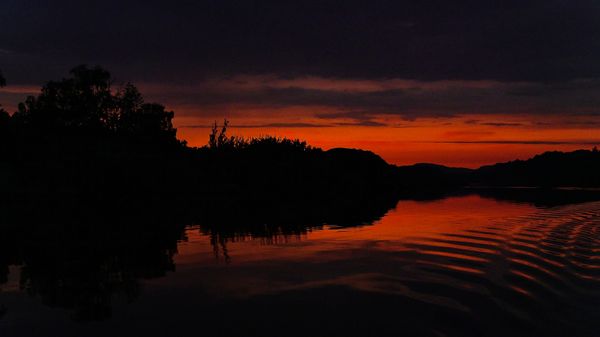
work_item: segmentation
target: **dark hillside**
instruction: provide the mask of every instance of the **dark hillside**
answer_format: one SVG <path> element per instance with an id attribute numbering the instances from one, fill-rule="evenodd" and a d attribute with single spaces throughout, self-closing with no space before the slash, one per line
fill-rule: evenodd
<path id="1" fill-rule="evenodd" d="M 547 152 L 526 160 L 519 160 L 482 167 L 474 172 L 471 185 L 490 186 L 523 186 L 546 187 L 600 187 L 600 152 L 595 148 L 591 150 L 579 150 L 572 152 Z"/>

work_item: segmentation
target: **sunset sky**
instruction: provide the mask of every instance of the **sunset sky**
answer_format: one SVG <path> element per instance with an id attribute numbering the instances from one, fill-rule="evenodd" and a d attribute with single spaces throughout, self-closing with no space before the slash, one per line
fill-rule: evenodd
<path id="1" fill-rule="evenodd" d="M 27 95 L 36 93 L 45 81 L 66 76 L 69 69 L 78 64 L 100 65 L 111 71 L 119 84 L 131 82 L 137 85 L 148 100 L 158 102 L 175 111 L 179 137 L 195 147 L 206 144 L 210 123 L 230 119 L 233 134 L 248 136 L 271 135 L 305 139 L 312 145 L 325 147 L 354 147 L 372 150 L 394 164 L 426 162 L 469 167 L 530 156 L 548 150 L 569 150 L 600 145 L 600 4 L 597 0 L 493 1 L 161 1 L 39 1 L 3 0 L 0 5 L 0 67 L 10 85 L 0 90 L 0 103 L 11 112 Z"/>

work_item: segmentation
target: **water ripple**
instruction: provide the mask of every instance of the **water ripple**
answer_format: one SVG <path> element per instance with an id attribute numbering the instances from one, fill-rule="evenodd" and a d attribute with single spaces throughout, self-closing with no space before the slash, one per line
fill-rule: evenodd
<path id="1" fill-rule="evenodd" d="M 451 233 L 439 233 L 435 236 L 417 238 L 405 244 L 409 251 L 403 253 L 405 258 L 419 270 L 438 277 L 439 282 L 424 285 L 423 280 L 403 283 L 424 297 L 444 298 L 447 303 L 460 303 L 461 308 L 466 308 L 470 311 L 481 310 L 485 302 L 489 306 L 486 310 L 499 312 L 516 320 L 525 322 L 535 329 L 543 330 L 543 322 L 553 322 L 575 332 L 580 321 L 600 318 L 600 312 L 597 308 L 600 303 L 600 203 L 589 204 L 543 209 L 533 214 L 496 221 L 480 228 L 472 228 Z"/>

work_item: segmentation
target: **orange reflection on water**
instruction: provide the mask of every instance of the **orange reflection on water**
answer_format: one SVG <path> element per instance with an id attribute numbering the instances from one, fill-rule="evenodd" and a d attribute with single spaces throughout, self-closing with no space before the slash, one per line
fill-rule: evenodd
<path id="1" fill-rule="evenodd" d="M 402 201 L 378 221 L 358 227 L 316 227 L 304 235 L 267 240 L 263 238 L 238 238 L 224 242 L 216 257 L 209 236 L 200 234 L 199 229 L 188 229 L 188 241 L 179 244 L 180 254 L 176 258 L 178 273 L 151 283 L 184 288 L 201 287 L 206 293 L 222 298 L 248 299 L 253 298 L 275 298 L 315 292 L 343 290 L 350 294 L 410 299 L 411 307 L 419 303 L 433 310 L 442 307 L 453 312 L 479 314 L 499 303 L 501 307 L 494 309 L 493 313 L 524 311 L 527 315 L 538 314 L 531 308 L 554 307 L 556 298 L 561 303 L 572 294 L 580 294 L 583 284 L 590 285 L 600 282 L 597 272 L 598 264 L 593 255 L 598 244 L 597 234 L 600 223 L 600 201 L 547 208 L 536 208 L 527 204 L 509 203 L 472 195 L 432 201 Z M 229 258 L 223 257 L 225 250 Z"/>
<path id="2" fill-rule="evenodd" d="M 300 236 L 280 237 L 275 240 L 249 237 L 226 241 L 221 245 L 213 246 L 210 237 L 201 233 L 197 227 L 187 230 L 187 240 L 179 244 L 179 253 L 175 258 L 179 277 L 172 280 L 163 281 L 183 287 L 199 284 L 220 296 L 250 296 L 281 291 L 331 285 L 344 285 L 369 291 L 398 293 L 428 301 L 440 300 L 411 290 L 403 285 L 404 280 L 419 278 L 426 280 L 431 277 L 422 269 L 447 270 L 483 277 L 488 272 L 483 266 L 488 263 L 497 252 L 471 244 L 482 241 L 456 237 L 456 244 L 448 234 L 461 233 L 467 230 L 483 232 L 492 231 L 491 224 L 504 219 L 526 215 L 535 211 L 532 206 L 500 202 L 475 196 L 464 196 L 432 201 L 401 201 L 380 220 L 363 226 L 343 228 L 325 225 L 322 229 L 315 229 Z M 453 286 L 470 289 L 477 286 L 445 280 Z"/>
<path id="3" fill-rule="evenodd" d="M 377 249 L 407 249 L 405 244 L 421 242 L 424 238 L 429 241 L 436 240 L 439 246 L 452 246 L 452 244 L 441 241 L 448 238 L 447 234 L 476 229 L 484 230 L 493 221 L 520 216 L 534 211 L 533 206 L 500 202 L 472 195 L 433 201 L 400 201 L 395 209 L 391 210 L 381 219 L 371 225 L 343 228 L 325 226 L 323 230 L 314 230 L 302 236 L 281 238 L 273 244 L 265 244 L 264 240 L 257 238 L 225 243 L 231 263 L 238 264 L 267 259 L 309 259 L 319 254 L 320 258 L 335 258 L 335 254 L 325 254 L 337 250 L 360 249 L 368 248 Z M 187 231 L 188 241 L 180 244 L 176 263 L 193 263 L 201 260 L 205 262 L 214 258 L 209 238 L 192 229 Z M 461 240 L 468 240 L 464 236 Z"/>

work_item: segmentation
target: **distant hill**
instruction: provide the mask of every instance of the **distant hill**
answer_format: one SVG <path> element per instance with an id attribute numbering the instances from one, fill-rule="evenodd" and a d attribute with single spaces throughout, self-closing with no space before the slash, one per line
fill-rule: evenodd
<path id="1" fill-rule="evenodd" d="M 518 160 L 481 167 L 474 171 L 470 180 L 470 185 L 483 186 L 519 186 L 542 187 L 600 187 L 600 151 L 595 150 L 579 150 L 571 152 L 560 152 L 556 151 L 543 153 L 527 160 Z"/>
<path id="2" fill-rule="evenodd" d="M 416 189 L 434 189 L 458 187 L 562 187 L 600 187 L 600 151 L 595 150 L 579 150 L 571 152 L 561 152 L 555 151 L 543 153 L 526 160 L 518 160 L 491 165 L 483 166 L 477 169 L 456 168 L 433 164 L 425 163 L 396 167 L 395 171 L 397 184 L 403 188 Z"/>
<path id="3" fill-rule="evenodd" d="M 457 187 L 467 185 L 474 170 L 463 168 L 458 168 L 448 167 L 441 165 L 425 163 L 419 163 L 408 166 L 400 166 L 395 168 L 396 178 L 396 183 L 404 189 L 435 189 Z"/>

